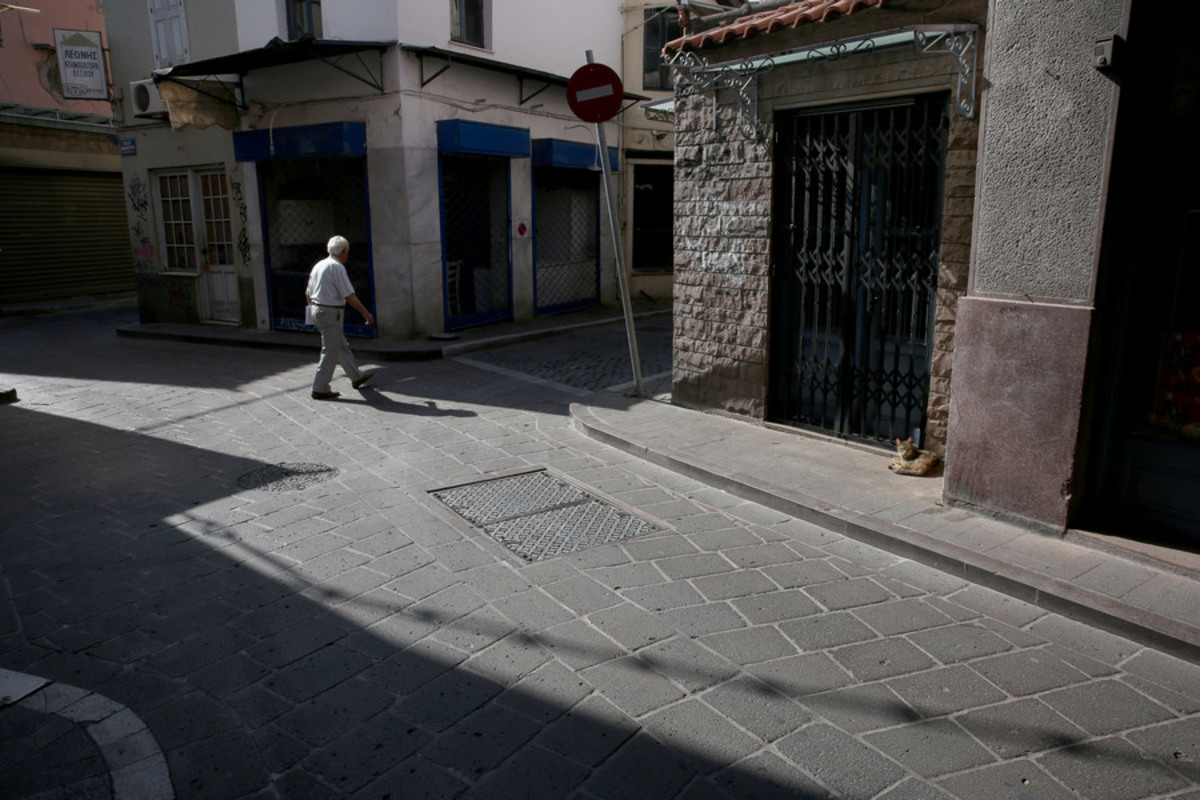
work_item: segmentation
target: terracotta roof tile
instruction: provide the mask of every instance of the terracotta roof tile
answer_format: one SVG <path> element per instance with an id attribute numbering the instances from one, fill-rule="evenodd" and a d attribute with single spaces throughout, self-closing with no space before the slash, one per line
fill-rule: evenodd
<path id="1" fill-rule="evenodd" d="M 798 0 L 787 5 L 747 15 L 710 29 L 684 36 L 667 43 L 664 50 L 668 52 L 699 49 L 745 39 L 761 34 L 796 28 L 804 24 L 824 22 L 834 18 L 845 16 L 864 10 L 883 6 L 889 0 Z"/>

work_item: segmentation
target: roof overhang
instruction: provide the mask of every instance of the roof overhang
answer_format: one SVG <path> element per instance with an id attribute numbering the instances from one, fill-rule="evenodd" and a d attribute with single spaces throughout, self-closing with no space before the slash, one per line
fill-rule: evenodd
<path id="1" fill-rule="evenodd" d="M 155 71 L 153 75 L 155 82 L 180 78 L 202 78 L 226 74 L 235 74 L 243 77 L 250 71 L 310 61 L 320 61 L 382 92 L 382 70 L 377 74 L 372 73 L 362 57 L 364 53 L 377 52 L 381 58 L 383 52 L 395 45 L 397 41 L 352 41 L 317 39 L 306 37 L 287 42 L 276 37 L 260 48 L 194 61 Z M 344 66 L 337 60 L 344 56 L 355 56 L 361 70 L 354 71 Z"/>
<path id="2" fill-rule="evenodd" d="M 519 105 L 523 105 L 551 86 L 565 87 L 569 81 L 569 77 L 483 57 L 437 47 L 401 44 L 400 49 L 415 55 L 419 61 L 421 87 L 423 88 L 457 64 L 513 76 L 519 80 Z M 637 102 L 649 100 L 649 97 L 624 91 L 624 99 Z"/>

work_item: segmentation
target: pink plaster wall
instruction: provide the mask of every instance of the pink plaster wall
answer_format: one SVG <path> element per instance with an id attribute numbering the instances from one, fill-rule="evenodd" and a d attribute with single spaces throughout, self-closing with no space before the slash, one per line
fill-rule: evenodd
<path id="1" fill-rule="evenodd" d="M 67 100 L 51 90 L 50 73 L 57 70 L 57 56 L 53 49 L 39 49 L 37 45 L 54 46 L 54 28 L 104 32 L 104 17 L 99 0 L 10 0 L 15 5 L 39 9 L 40 13 L 12 10 L 0 11 L 0 33 L 3 43 L 0 47 L 0 103 L 11 103 L 39 108 L 53 108 L 91 114 L 111 115 L 111 105 L 104 101 Z M 102 39 L 105 49 L 109 45 L 105 35 Z"/>

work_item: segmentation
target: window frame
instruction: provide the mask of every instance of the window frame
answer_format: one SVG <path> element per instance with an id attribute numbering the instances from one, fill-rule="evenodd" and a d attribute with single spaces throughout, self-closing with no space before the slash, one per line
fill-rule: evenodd
<path id="1" fill-rule="evenodd" d="M 151 173 L 154 201 L 156 231 L 158 235 L 160 273 L 167 274 L 198 275 L 210 264 L 234 265 L 235 252 L 234 229 L 229 177 L 221 166 L 160 169 Z M 222 194 L 208 191 L 214 177 L 218 179 Z M 220 232 L 225 234 L 224 241 L 216 241 Z M 176 254 L 185 254 L 182 259 Z"/>
<path id="2" fill-rule="evenodd" d="M 188 62 L 190 58 L 184 0 L 149 0 L 147 6 L 148 10 L 153 56 L 156 69 L 168 67 Z"/>
<path id="3" fill-rule="evenodd" d="M 455 44 L 485 49 L 489 48 L 491 39 L 491 0 L 450 0 L 450 41 Z M 476 12 L 478 33 L 478 41 L 468 37 L 469 32 L 464 29 L 469 21 L 471 9 Z"/>
<path id="4" fill-rule="evenodd" d="M 289 41 L 294 41 L 307 36 L 317 39 L 323 38 L 323 22 L 321 0 L 285 0 L 285 14 Z M 304 18 L 302 22 L 297 21 L 298 10 Z"/>
<path id="5" fill-rule="evenodd" d="M 671 92 L 674 88 L 674 78 L 669 65 L 664 62 L 661 55 L 663 47 L 669 41 L 682 35 L 677 8 L 673 6 L 644 7 L 642 39 L 642 62 L 641 75 L 643 90 Z M 653 66 L 655 78 L 653 82 L 646 80 L 650 73 Z M 653 44 L 650 39 L 652 32 L 654 36 Z"/>

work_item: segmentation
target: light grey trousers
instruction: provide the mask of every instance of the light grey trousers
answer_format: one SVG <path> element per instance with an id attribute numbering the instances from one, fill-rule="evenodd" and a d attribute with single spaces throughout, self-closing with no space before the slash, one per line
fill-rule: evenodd
<path id="1" fill-rule="evenodd" d="M 313 320 L 321 335 L 322 347 L 313 387 L 313 392 L 326 392 L 331 390 L 331 381 L 335 366 L 340 365 L 351 380 L 356 381 L 362 377 L 362 373 L 357 364 L 343 331 L 344 308 L 314 307 Z"/>

